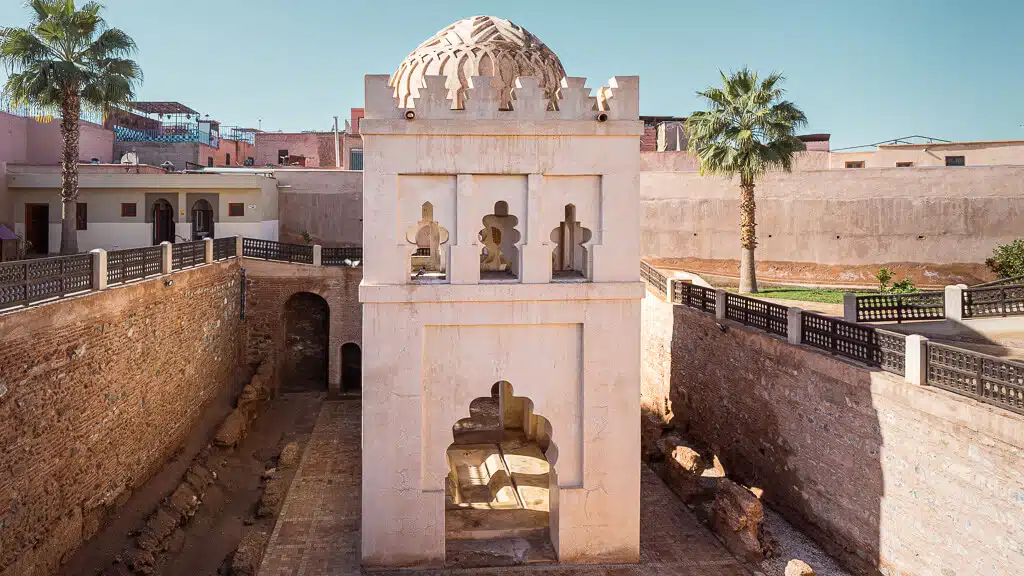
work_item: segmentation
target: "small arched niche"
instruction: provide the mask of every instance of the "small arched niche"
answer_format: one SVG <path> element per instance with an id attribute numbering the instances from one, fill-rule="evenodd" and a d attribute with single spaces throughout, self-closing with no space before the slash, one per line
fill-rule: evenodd
<path id="1" fill-rule="evenodd" d="M 554 244 L 552 252 L 552 281 L 583 281 L 589 278 L 590 274 L 589 265 L 589 251 L 585 244 L 591 240 L 592 234 L 590 229 L 583 227 L 576 217 L 576 208 L 574 204 L 567 204 L 564 209 L 564 218 L 550 234 L 550 239 Z"/>
<path id="2" fill-rule="evenodd" d="M 361 393 L 361 384 L 362 380 L 361 365 L 361 350 L 358 344 L 350 342 L 342 345 L 341 350 L 341 392 L 344 394 L 353 394 L 357 395 Z"/>
<path id="3" fill-rule="evenodd" d="M 516 229 L 518 218 L 509 214 L 508 202 L 502 201 L 497 201 L 494 206 L 493 213 L 485 216 L 482 220 L 483 228 L 478 234 L 478 238 L 482 245 L 480 263 L 480 281 L 513 281 L 519 279 L 519 256 L 518 245 L 521 235 Z"/>
<path id="4" fill-rule="evenodd" d="M 410 281 L 415 282 L 442 282 L 447 281 L 447 251 L 446 247 L 449 237 L 449 231 L 434 220 L 433 205 L 429 202 L 424 202 L 421 207 L 421 219 L 407 232 L 406 241 L 415 246 L 410 257 Z"/>

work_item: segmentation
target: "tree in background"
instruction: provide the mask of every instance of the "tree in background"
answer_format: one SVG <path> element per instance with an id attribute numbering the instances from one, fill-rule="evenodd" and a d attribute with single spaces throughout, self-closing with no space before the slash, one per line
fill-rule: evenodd
<path id="1" fill-rule="evenodd" d="M 783 100 L 784 90 L 779 87 L 785 78 L 779 73 L 774 73 L 761 80 L 756 72 L 745 68 L 730 75 L 720 72 L 723 85 L 696 93 L 709 104 L 709 110 L 694 112 L 686 121 L 690 152 L 698 158 L 701 175 L 720 175 L 732 178 L 739 176 L 741 192 L 741 232 L 740 293 L 757 292 L 755 267 L 756 230 L 754 189 L 757 182 L 765 173 L 774 170 L 791 171 L 795 153 L 805 150 L 805 145 L 795 134 L 795 130 L 807 124 L 806 116 L 791 102 Z"/>
<path id="2" fill-rule="evenodd" d="M 104 6 L 96 2 L 88 2 L 77 10 L 73 0 L 33 0 L 26 3 L 33 13 L 27 28 L 0 27 L 0 60 L 10 73 L 2 93 L 16 106 L 31 105 L 45 111 L 60 112 L 62 142 L 61 183 L 62 217 L 61 254 L 77 253 L 76 204 L 78 195 L 79 121 L 82 105 L 101 110 L 131 101 L 142 74 L 138 64 L 131 59 L 136 50 L 136 43 L 122 30 L 108 27 L 100 14 Z"/>

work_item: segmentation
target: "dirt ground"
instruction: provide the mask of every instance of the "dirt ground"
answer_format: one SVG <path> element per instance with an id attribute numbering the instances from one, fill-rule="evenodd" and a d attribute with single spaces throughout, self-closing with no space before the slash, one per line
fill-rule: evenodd
<path id="1" fill-rule="evenodd" d="M 304 444 L 313 428 L 326 394 L 315 392 L 284 394 L 270 401 L 250 427 L 247 435 L 236 449 L 212 448 L 209 466 L 217 475 L 217 480 L 209 487 L 196 514 L 184 527 L 169 549 L 159 556 L 153 573 L 162 576 L 211 576 L 221 573 L 241 540 L 243 529 L 247 524 L 268 523 L 271 530 L 275 519 L 255 519 L 255 513 L 264 482 L 260 479 L 266 469 L 273 467 L 282 446 L 294 441 Z M 211 440 L 218 426 L 231 408 L 231 397 L 220 399 L 210 409 L 180 451 L 109 520 L 105 529 L 78 550 L 63 567 L 59 574 L 66 576 L 122 575 L 130 573 L 118 557 L 132 545 L 138 530 L 144 526 L 148 517 L 178 485 L 192 460 Z"/>

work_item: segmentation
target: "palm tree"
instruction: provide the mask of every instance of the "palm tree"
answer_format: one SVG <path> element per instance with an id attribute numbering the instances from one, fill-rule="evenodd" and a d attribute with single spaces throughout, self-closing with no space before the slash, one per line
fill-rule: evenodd
<path id="1" fill-rule="evenodd" d="M 62 154 L 61 189 L 62 213 L 61 254 L 77 253 L 77 235 L 75 227 L 76 203 L 78 193 L 79 121 L 82 104 L 105 111 L 112 106 L 126 103 L 133 99 L 136 84 L 143 78 L 138 64 L 130 59 L 136 51 L 136 44 L 124 31 L 108 27 L 101 16 L 102 4 L 90 1 L 77 10 L 73 0 L 32 0 L 26 3 L 32 12 L 32 20 L 26 28 L 0 27 L 0 60 L 11 73 L 3 88 L 4 95 L 14 106 L 29 105 L 51 112 L 60 111 L 63 147 Z"/>
<path id="2" fill-rule="evenodd" d="M 693 113 L 686 121 L 690 152 L 698 157 L 701 175 L 716 174 L 732 178 L 739 175 L 741 194 L 741 237 L 740 292 L 757 292 L 755 265 L 756 232 L 754 191 L 757 180 L 767 172 L 773 170 L 791 171 L 795 153 L 805 150 L 805 145 L 793 132 L 807 123 L 806 116 L 793 103 L 783 100 L 784 91 L 778 86 L 785 80 L 779 72 L 760 80 L 757 73 L 745 68 L 728 76 L 720 71 L 723 83 L 722 87 L 712 87 L 697 94 L 708 102 L 710 109 Z"/>

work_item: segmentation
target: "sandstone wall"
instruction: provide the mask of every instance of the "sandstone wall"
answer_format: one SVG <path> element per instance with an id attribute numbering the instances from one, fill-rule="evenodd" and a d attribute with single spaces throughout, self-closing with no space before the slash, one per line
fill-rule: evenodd
<path id="1" fill-rule="evenodd" d="M 758 259 L 763 260 L 849 265 L 897 262 L 952 263 L 981 263 L 997 245 L 1021 236 L 1021 224 L 1024 220 L 1024 166 L 980 166 L 961 168 L 889 168 L 849 170 L 796 171 L 787 175 L 770 175 L 757 187 Z M 641 257 L 654 258 L 697 258 L 723 260 L 739 258 L 739 185 L 720 177 L 702 177 L 696 172 L 647 172 L 641 172 L 638 182 L 642 199 Z"/>
<path id="2" fill-rule="evenodd" d="M 276 170 L 275 175 L 281 188 L 279 194 L 280 242 L 303 243 L 303 231 L 307 232 L 315 243 L 330 247 L 337 246 L 360 245 L 362 241 L 362 171 L 296 170 Z"/>
<path id="3" fill-rule="evenodd" d="M 245 259 L 241 262 L 246 272 L 246 317 L 245 321 L 246 361 L 251 365 L 256 365 L 272 350 L 283 353 L 286 340 L 285 310 L 288 299 L 299 292 L 309 292 L 323 297 L 329 305 L 328 372 L 329 389 L 336 394 L 341 388 L 341 346 L 346 343 L 362 344 L 361 318 L 362 312 L 358 296 L 362 273 L 361 268 L 320 267 Z M 289 383 L 284 381 L 283 386 L 287 387 Z"/>
<path id="4" fill-rule="evenodd" d="M 713 447 L 731 478 L 765 489 L 764 500 L 859 572 L 916 575 L 961 574 L 995 575 L 1017 573 L 1024 560 L 1024 422 L 1021 417 L 935 389 L 910 385 L 900 378 L 851 363 L 728 322 L 724 333 L 711 316 L 648 298 L 643 310 L 644 324 L 656 327 L 671 319 L 673 326 L 670 344 L 663 338 L 643 341 L 644 394 L 658 390 L 656 366 L 667 357 L 671 363 L 668 384 L 674 426 Z M 645 405 L 657 405 L 663 398 L 645 399 Z"/>
<path id="5" fill-rule="evenodd" d="M 175 451 L 211 400 L 229 390 L 240 357 L 239 292 L 241 284 L 235 259 L 174 274 L 171 287 L 158 278 L 0 316 L 0 575 L 13 576 L 51 574 L 64 557 L 98 531 L 106 514 L 125 501 L 132 490 L 144 483 Z"/>

